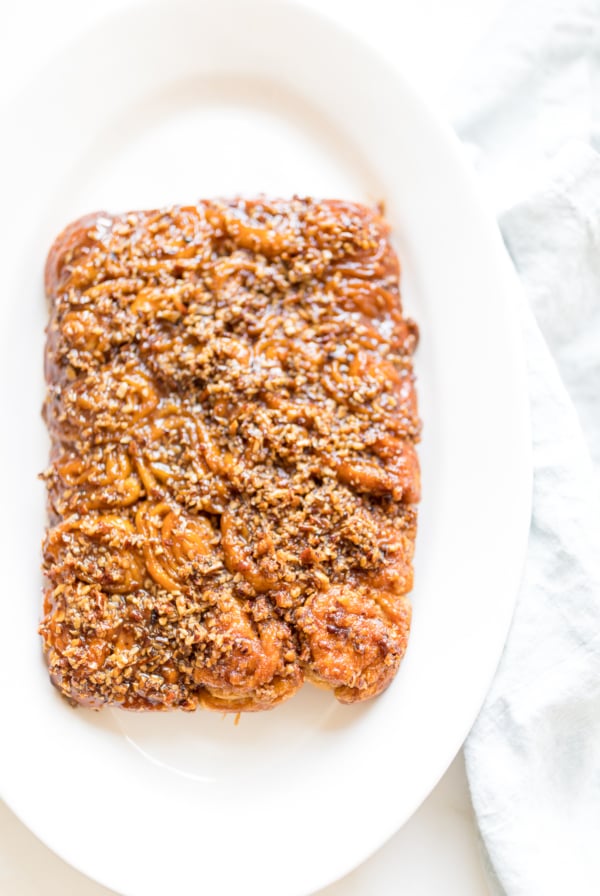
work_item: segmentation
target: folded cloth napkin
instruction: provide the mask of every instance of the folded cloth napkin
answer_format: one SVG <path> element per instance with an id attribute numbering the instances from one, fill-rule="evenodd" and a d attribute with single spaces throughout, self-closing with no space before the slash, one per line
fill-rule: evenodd
<path id="1" fill-rule="evenodd" d="M 492 891 L 510 896 L 598 896 L 600 892 L 600 520 L 598 499 L 600 476 L 600 154 L 600 0 L 520 0 L 507 4 L 484 44 L 462 73 L 450 103 L 456 128 L 472 155 L 490 200 L 495 203 L 503 236 L 525 289 L 520 302 L 528 363 L 533 435 L 533 509 L 528 554 L 514 619 L 495 681 L 466 743 L 465 756 L 472 799 L 491 873 Z"/>

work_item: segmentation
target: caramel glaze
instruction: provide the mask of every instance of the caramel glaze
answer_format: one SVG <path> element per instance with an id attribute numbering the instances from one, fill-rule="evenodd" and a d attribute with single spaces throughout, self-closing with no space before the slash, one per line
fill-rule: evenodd
<path id="1" fill-rule="evenodd" d="M 258 200 L 204 201 L 196 205 L 113 216 L 102 212 L 76 221 L 59 236 L 48 255 L 45 280 L 50 307 L 46 357 L 47 393 L 44 412 L 52 441 L 51 465 L 45 474 L 50 523 L 43 546 L 47 586 L 41 630 L 52 682 L 72 701 L 94 707 L 111 704 L 130 709 L 207 708 L 232 712 L 267 709 L 294 694 L 306 677 L 333 690 L 338 700 L 348 703 L 378 695 L 393 679 L 407 645 L 419 475 L 414 445 L 420 433 L 412 364 L 418 328 L 401 313 L 398 260 L 388 240 L 389 228 L 378 211 L 345 201 Z"/>

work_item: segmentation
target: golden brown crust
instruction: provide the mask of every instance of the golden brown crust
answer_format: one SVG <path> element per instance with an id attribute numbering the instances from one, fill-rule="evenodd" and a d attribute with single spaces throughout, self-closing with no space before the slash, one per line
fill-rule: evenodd
<path id="1" fill-rule="evenodd" d="M 380 590 L 367 583 L 353 583 L 349 586 L 334 586 L 322 592 L 311 595 L 297 613 L 296 622 L 302 648 L 301 656 L 306 660 L 312 678 L 332 688 L 340 702 L 349 703 L 368 698 L 381 692 L 393 678 L 406 649 L 411 617 L 411 608 L 406 596 Z"/>
<path id="2" fill-rule="evenodd" d="M 207 708 L 235 712 L 268 709 L 295 693 L 306 676 L 331 688 L 342 703 L 369 698 L 388 686 L 405 652 L 409 629 L 412 560 L 420 486 L 415 444 L 420 432 L 412 367 L 418 329 L 401 314 L 398 262 L 388 239 L 388 227 L 377 211 L 344 201 L 259 200 L 205 201 L 195 206 L 113 216 L 102 213 L 76 221 L 59 236 L 48 256 L 45 282 L 50 305 L 46 358 L 48 389 L 44 412 L 52 439 L 51 465 L 46 472 L 50 525 L 44 544 L 44 570 L 48 580 L 41 631 L 52 680 L 71 700 L 95 707 L 112 704 L 134 709 Z"/>

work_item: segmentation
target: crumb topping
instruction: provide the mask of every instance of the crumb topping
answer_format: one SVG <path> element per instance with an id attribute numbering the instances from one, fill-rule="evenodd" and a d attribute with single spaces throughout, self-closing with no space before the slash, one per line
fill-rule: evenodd
<path id="1" fill-rule="evenodd" d="M 51 464 L 45 474 L 50 522 L 44 545 L 44 570 L 48 580 L 41 629 L 52 680 L 71 700 L 96 707 L 109 703 L 135 709 L 203 706 L 233 712 L 268 708 L 295 693 L 306 676 L 333 689 L 339 700 L 351 702 L 378 694 L 391 681 L 407 645 L 419 475 L 415 446 L 420 431 L 411 361 L 418 337 L 416 325 L 401 313 L 398 262 L 389 240 L 389 228 L 378 211 L 344 201 L 259 200 L 204 201 L 192 206 L 113 216 L 102 213 L 76 221 L 57 239 L 47 259 L 46 284 L 50 305 L 46 358 L 47 390 L 44 413 L 52 440 Z"/>

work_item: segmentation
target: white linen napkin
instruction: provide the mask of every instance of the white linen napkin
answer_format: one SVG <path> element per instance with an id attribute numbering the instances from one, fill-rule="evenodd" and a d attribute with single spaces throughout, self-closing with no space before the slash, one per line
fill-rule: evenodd
<path id="1" fill-rule="evenodd" d="M 465 746 L 468 779 L 495 892 L 515 896 L 596 896 L 600 893 L 600 523 L 598 504 L 600 473 L 600 155 L 600 12 L 599 0 L 514 0 L 507 5 L 492 32 L 455 87 L 455 126 L 472 154 L 490 200 L 495 203 L 503 235 L 523 284 L 522 316 L 528 361 L 533 433 L 534 493 L 528 556 L 514 619 L 496 678 Z"/>

